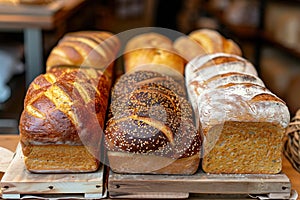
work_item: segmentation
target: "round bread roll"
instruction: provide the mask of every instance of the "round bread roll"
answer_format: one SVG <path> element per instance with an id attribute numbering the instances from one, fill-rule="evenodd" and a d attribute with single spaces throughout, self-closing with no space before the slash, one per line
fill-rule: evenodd
<path id="1" fill-rule="evenodd" d="M 171 40 L 165 36 L 157 33 L 147 33 L 136 36 L 129 40 L 126 46 L 124 54 L 125 72 L 131 71 L 135 68 L 145 64 L 156 64 L 161 65 L 161 70 L 167 72 L 164 70 L 164 66 L 166 66 L 176 70 L 181 74 L 185 73 L 184 72 L 184 66 L 186 62 L 173 47 L 173 44 Z"/>
<path id="2" fill-rule="evenodd" d="M 180 56 L 173 50 L 174 51 L 169 51 L 157 48 L 144 48 L 146 49 L 142 49 L 131 51 L 124 55 L 125 61 L 125 71 L 127 72 L 132 70 L 135 68 L 145 64 L 156 64 L 161 65 L 162 71 L 164 66 L 166 66 L 176 70 L 177 71 L 182 74 L 184 73 L 184 67 L 185 63 L 184 59 Z"/>
<path id="3" fill-rule="evenodd" d="M 125 50 L 126 53 L 132 51 L 139 49 L 150 48 L 156 48 L 160 49 L 169 50 L 173 48 L 172 43 L 172 41 L 167 37 L 161 34 L 150 32 L 151 33 L 146 33 L 138 35 L 132 38 L 128 41 L 126 45 Z"/>

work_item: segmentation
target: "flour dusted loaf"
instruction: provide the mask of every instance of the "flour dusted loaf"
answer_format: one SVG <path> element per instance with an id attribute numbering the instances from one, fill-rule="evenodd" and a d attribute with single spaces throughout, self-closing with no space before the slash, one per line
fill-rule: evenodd
<path id="1" fill-rule="evenodd" d="M 186 62 L 178 53 L 173 47 L 173 43 L 170 39 L 163 35 L 156 33 L 149 32 L 151 33 L 146 33 L 138 35 L 130 39 L 126 45 L 124 56 L 125 73 L 126 72 L 133 70 L 142 65 L 147 65 L 150 67 L 152 67 L 148 64 L 152 64 L 156 66 L 159 65 L 159 70 L 164 73 L 167 73 L 171 70 L 175 70 L 182 75 L 184 72 L 184 67 Z"/>
<path id="2" fill-rule="evenodd" d="M 47 72 L 35 78 L 28 88 L 24 102 L 24 109 L 21 115 L 19 127 L 22 148 L 26 168 L 31 172 L 40 173 L 90 172 L 98 169 L 102 152 L 100 146 L 102 141 L 111 83 L 113 61 L 120 46 L 118 39 L 111 34 L 106 32 L 82 31 L 80 32 L 68 33 L 61 41 L 51 52 L 47 62 Z"/>
<path id="3" fill-rule="evenodd" d="M 153 71 L 134 71 L 123 75 L 115 85 L 112 92 L 112 100 L 110 108 L 110 114 L 111 118 L 108 120 L 105 132 L 105 143 L 108 150 L 108 156 L 111 169 L 115 172 L 120 173 L 140 173 L 163 174 L 192 174 L 196 172 L 199 166 L 200 156 L 201 138 L 199 133 L 193 122 L 193 116 L 192 109 L 186 98 L 184 89 L 170 78 Z"/>
<path id="4" fill-rule="evenodd" d="M 174 47 L 180 54 L 184 58 L 189 61 L 198 56 L 207 54 L 220 53 L 225 53 L 232 54 L 240 56 L 242 55 L 241 49 L 239 47 L 235 42 L 230 39 L 228 39 L 223 36 L 218 32 L 214 30 L 208 29 L 200 29 L 192 32 L 187 36 L 183 36 L 178 38 L 174 43 Z"/>
<path id="5" fill-rule="evenodd" d="M 281 171 L 281 153 L 284 133 L 290 119 L 290 115 L 287 107 L 285 103 L 265 87 L 262 81 L 258 78 L 254 67 L 246 60 L 237 56 L 221 53 L 209 54 L 197 57 L 190 61 L 186 67 L 186 82 L 189 98 L 198 117 L 202 130 L 204 139 L 203 146 L 203 156 L 202 167 L 205 172 L 212 173 L 259 173 L 274 174 Z"/>

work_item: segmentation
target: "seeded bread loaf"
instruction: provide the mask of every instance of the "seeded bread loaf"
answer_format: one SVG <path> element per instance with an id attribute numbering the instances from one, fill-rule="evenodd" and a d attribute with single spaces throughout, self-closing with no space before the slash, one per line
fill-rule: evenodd
<path id="1" fill-rule="evenodd" d="M 262 81 L 258 78 L 255 70 L 251 64 L 243 59 L 233 55 L 221 54 L 210 54 L 198 57 L 189 62 L 186 68 L 186 84 L 190 100 L 197 114 L 204 138 L 202 167 L 205 172 L 212 173 L 250 173 L 261 174 L 259 173 L 274 174 L 281 171 L 281 159 L 282 141 L 285 130 L 289 122 L 290 117 L 288 109 L 285 103 L 265 87 Z"/>
<path id="2" fill-rule="evenodd" d="M 136 71 L 131 73 L 123 75 L 115 85 L 112 92 L 112 99 L 110 111 L 112 117 L 108 120 L 105 132 L 105 143 L 108 150 L 108 156 L 111 169 L 116 172 L 121 173 L 141 173 L 164 174 L 191 174 L 197 171 L 200 159 L 200 154 L 201 138 L 198 131 L 193 123 L 193 116 L 191 107 L 184 95 L 184 89 L 169 78 L 155 72 L 147 71 Z M 167 80 L 166 82 L 161 80 Z"/>

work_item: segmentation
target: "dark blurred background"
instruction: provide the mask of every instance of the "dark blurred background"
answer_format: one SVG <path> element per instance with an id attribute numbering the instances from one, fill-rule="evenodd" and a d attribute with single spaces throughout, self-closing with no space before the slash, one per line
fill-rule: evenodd
<path id="1" fill-rule="evenodd" d="M 255 64 L 260 76 L 270 90 L 286 101 L 292 114 L 300 107 L 300 6 L 300 2 L 296 0 L 80 0 L 85 3 L 74 11 L 68 21 L 58 24 L 56 28 L 43 30 L 43 50 L 44 60 L 62 35 L 67 32 L 82 30 L 105 30 L 117 33 L 135 28 L 152 26 L 171 29 L 186 34 L 194 30 L 202 28 L 211 28 L 217 30 L 226 37 L 231 38 L 239 44 L 245 57 Z M 0 129 L 0 133 L 18 134 L 18 122 L 23 106 L 23 101 L 27 87 L 25 81 L 26 67 L 24 53 L 24 31 L 2 27 L 0 22 Z M 79 0 L 68 0 L 68 5 L 73 3 Z M 2 3 L 10 0 L 0 0 L 0 8 Z"/>

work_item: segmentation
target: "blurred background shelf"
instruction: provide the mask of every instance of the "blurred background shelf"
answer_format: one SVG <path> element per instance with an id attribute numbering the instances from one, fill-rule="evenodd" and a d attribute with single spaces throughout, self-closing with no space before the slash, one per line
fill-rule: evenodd
<path id="1" fill-rule="evenodd" d="M 239 44 L 243 52 L 243 56 L 251 61 L 257 68 L 261 77 L 269 89 L 285 101 L 293 115 L 300 106 L 300 19 L 300 0 L 78 0 L 85 3 L 72 11 L 71 1 L 57 0 L 67 2 L 66 7 L 57 9 L 71 9 L 69 20 L 59 20 L 65 17 L 63 13 L 54 18 L 55 29 L 42 30 L 43 50 L 43 57 L 46 58 L 50 50 L 66 32 L 81 30 L 105 30 L 118 33 L 135 28 L 153 26 L 168 28 L 186 34 L 196 29 L 203 28 L 211 28 L 216 29 L 221 33 Z M 23 100 L 26 90 L 26 68 L 24 73 L 15 75 L 8 83 L 12 90 L 12 96 L 8 101 L 0 104 L 0 129 L 4 129 L 11 133 L 16 133 L 18 121 L 23 105 Z M 0 39 L 8 38 L 12 41 L 16 40 L 22 44 L 25 40 L 21 31 L 15 33 L 15 26 L 10 29 L 0 29 Z M 3 124 L 8 124 L 15 127 L 8 130 Z M 41 67 L 44 72 L 45 63 L 45 58 Z M 22 62 L 26 62 L 23 56 Z"/>

